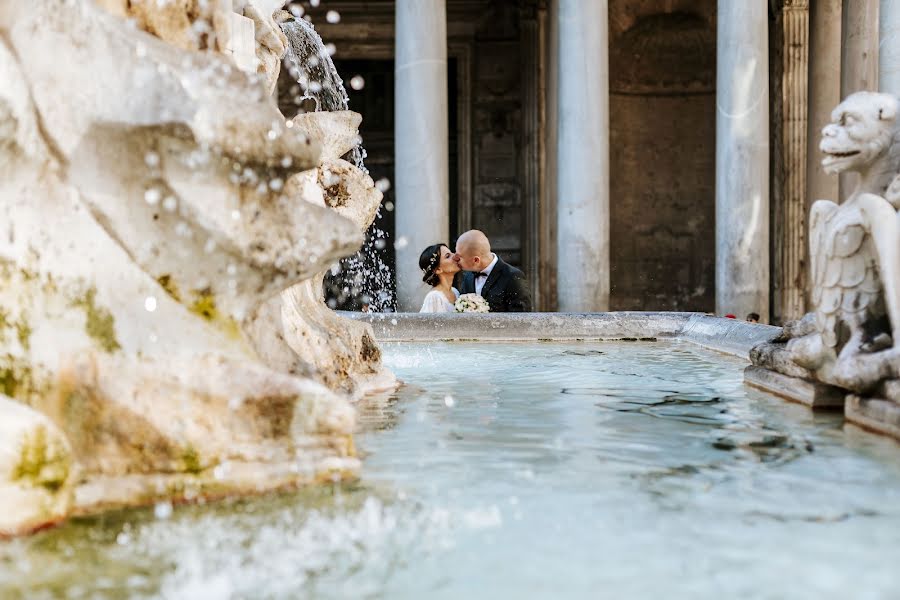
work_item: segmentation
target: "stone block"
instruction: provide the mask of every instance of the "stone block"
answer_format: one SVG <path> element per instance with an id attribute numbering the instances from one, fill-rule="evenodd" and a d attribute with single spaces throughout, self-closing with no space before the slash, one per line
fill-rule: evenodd
<path id="1" fill-rule="evenodd" d="M 865 398 L 855 395 L 848 395 L 844 410 L 846 421 L 860 426 L 866 429 L 900 440 L 900 403 L 880 398 Z"/>
<path id="2" fill-rule="evenodd" d="M 846 392 L 836 387 L 789 376 L 757 366 L 748 366 L 744 372 L 744 379 L 745 383 L 794 402 L 800 403 L 815 409 L 837 409 L 843 407 Z"/>
<path id="3" fill-rule="evenodd" d="M 257 65 L 255 31 L 255 26 L 253 20 L 233 12 L 226 21 L 225 30 L 224 53 L 231 56 L 238 68 L 247 73 L 257 73 Z"/>

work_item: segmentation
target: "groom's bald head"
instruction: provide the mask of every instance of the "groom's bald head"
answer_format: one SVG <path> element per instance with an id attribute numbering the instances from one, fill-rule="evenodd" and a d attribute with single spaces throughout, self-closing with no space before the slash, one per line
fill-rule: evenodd
<path id="1" fill-rule="evenodd" d="M 462 269 L 469 271 L 480 271 L 487 267 L 491 262 L 493 258 L 489 241 L 486 235 L 480 230 L 470 230 L 460 235 L 456 243 L 455 259 L 459 264 Z"/>

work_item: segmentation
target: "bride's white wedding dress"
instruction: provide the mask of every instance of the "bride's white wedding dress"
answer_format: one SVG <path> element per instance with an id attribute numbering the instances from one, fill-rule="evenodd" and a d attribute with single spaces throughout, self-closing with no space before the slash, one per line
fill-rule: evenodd
<path id="1" fill-rule="evenodd" d="M 455 312 L 455 305 L 449 302 L 443 293 L 437 290 L 433 290 L 427 294 L 419 313 L 430 313 Z M 458 298 L 460 294 L 456 288 L 451 288 L 455 296 Z"/>

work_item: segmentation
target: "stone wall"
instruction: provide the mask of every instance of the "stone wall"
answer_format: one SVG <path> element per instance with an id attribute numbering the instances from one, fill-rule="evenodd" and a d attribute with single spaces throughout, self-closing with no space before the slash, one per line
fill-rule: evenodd
<path id="1" fill-rule="evenodd" d="M 710 311 L 714 309 L 715 261 L 715 2 L 711 0 L 674 2 L 610 0 L 610 213 L 611 310 L 683 310 Z"/>

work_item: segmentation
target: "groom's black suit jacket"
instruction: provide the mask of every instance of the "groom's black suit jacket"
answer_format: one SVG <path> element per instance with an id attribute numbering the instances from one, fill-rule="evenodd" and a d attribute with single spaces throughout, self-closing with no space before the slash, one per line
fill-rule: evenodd
<path id="1" fill-rule="evenodd" d="M 494 266 L 483 287 L 481 295 L 489 303 L 491 312 L 532 312 L 532 303 L 523 272 L 508 264 L 498 257 L 497 262 Z M 461 294 L 476 292 L 475 285 L 475 272 L 463 272 L 459 288 Z"/>

